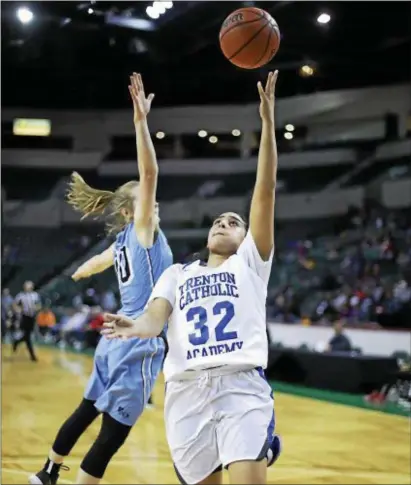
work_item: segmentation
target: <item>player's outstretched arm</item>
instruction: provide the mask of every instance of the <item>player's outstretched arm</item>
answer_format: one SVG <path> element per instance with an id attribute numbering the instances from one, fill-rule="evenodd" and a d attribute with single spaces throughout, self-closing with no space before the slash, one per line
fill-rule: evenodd
<path id="1" fill-rule="evenodd" d="M 150 302 L 145 312 L 135 320 L 129 318 L 118 314 L 104 314 L 104 328 L 101 332 L 109 339 L 121 338 L 125 340 L 133 337 L 146 338 L 152 338 L 159 335 L 170 316 L 172 311 L 172 307 L 169 301 L 164 298 L 156 298 Z"/>
<path id="2" fill-rule="evenodd" d="M 76 270 L 72 276 L 72 279 L 75 281 L 85 278 L 89 277 L 95 274 L 100 273 L 112 266 L 114 263 L 114 243 L 110 247 L 101 253 L 91 258 L 84 263 Z"/>
<path id="3" fill-rule="evenodd" d="M 250 230 L 261 258 L 266 261 L 269 259 L 274 245 L 274 216 L 275 194 L 277 175 L 277 150 L 275 134 L 275 120 L 274 115 L 275 93 L 275 87 L 278 75 L 278 71 L 269 73 L 265 88 L 265 90 L 259 81 L 258 85 L 258 89 L 260 97 L 260 115 L 262 119 L 262 131 L 259 150 L 256 181 L 253 193 L 250 211 Z"/>
<path id="4" fill-rule="evenodd" d="M 154 94 L 151 94 L 146 98 L 143 82 L 140 74 L 134 73 L 130 78 L 130 83 L 129 90 L 133 101 L 134 115 L 134 122 L 136 134 L 137 155 L 139 176 L 140 184 L 138 200 L 135 209 L 134 218 L 134 222 L 138 240 L 145 247 L 149 247 L 153 244 L 155 225 L 155 212 L 156 196 L 158 173 L 158 166 L 154 147 L 149 130 L 147 122 L 147 116 L 150 110 Z"/>

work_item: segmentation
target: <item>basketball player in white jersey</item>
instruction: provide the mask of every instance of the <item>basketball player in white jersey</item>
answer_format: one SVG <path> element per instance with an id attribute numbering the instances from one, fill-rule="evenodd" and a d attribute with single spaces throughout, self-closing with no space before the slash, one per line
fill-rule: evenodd
<path id="1" fill-rule="evenodd" d="M 239 215 L 229 212 L 220 215 L 214 222 L 208 237 L 209 258 L 205 264 L 199 261 L 186 265 L 176 264 L 166 269 L 154 288 L 146 312 L 135 320 L 119 315 L 106 315 L 105 335 L 109 338 L 153 337 L 161 332 L 165 321 L 169 320 L 168 335 L 169 351 L 165 360 L 164 371 L 166 383 L 165 410 L 166 433 L 176 471 L 182 483 L 220 484 L 222 480 L 221 466 L 227 467 L 231 484 L 266 484 L 266 467 L 274 462 L 280 451 L 280 440 L 274 433 L 274 420 L 272 390 L 264 377 L 263 370 L 267 366 L 268 346 L 266 331 L 266 298 L 274 248 L 274 211 L 277 165 L 274 114 L 276 72 L 269 74 L 265 89 L 258 83 L 262 129 L 255 186 L 250 211 L 250 226 L 248 230 L 245 222 Z"/>

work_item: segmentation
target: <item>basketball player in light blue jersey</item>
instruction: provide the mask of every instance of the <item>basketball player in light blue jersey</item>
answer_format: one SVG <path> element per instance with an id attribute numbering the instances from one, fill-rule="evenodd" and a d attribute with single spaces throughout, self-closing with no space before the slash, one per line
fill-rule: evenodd
<path id="1" fill-rule="evenodd" d="M 134 73 L 129 87 L 134 107 L 134 122 L 136 130 L 139 182 L 131 181 L 118 188 L 115 192 L 96 190 L 87 185 L 78 173 L 73 174 L 68 195 L 68 202 L 85 217 L 106 215 L 109 232 L 116 235 L 115 243 L 102 253 L 85 262 L 72 276 L 75 281 L 101 272 L 114 265 L 118 280 L 122 305 L 119 313 L 135 318 L 142 313 L 155 284 L 164 270 L 172 264 L 172 254 L 166 239 L 159 227 L 158 205 L 156 199 L 158 168 L 154 148 L 148 128 L 146 117 L 150 110 L 153 95 L 145 96 L 141 76 Z M 165 341 L 162 335 L 148 340 L 111 341 L 102 336 L 95 353 L 93 370 L 82 401 L 79 406 L 60 428 L 43 469 L 29 478 L 29 483 L 41 485 L 55 485 L 65 457 L 69 454 L 79 438 L 98 415 L 102 413 L 102 422 L 99 434 L 83 460 L 75 484 L 96 484 L 100 482 L 111 459 L 125 441 L 132 427 L 143 411 L 149 399 L 156 379 L 161 369 L 165 352 Z"/>

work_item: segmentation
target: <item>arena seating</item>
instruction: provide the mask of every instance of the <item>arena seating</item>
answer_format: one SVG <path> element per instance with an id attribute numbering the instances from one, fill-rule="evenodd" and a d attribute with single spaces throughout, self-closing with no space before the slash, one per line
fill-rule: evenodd
<path id="1" fill-rule="evenodd" d="M 397 169 L 404 167 L 405 169 L 403 173 L 408 173 L 411 169 L 411 156 L 404 156 L 404 157 L 393 159 L 389 159 L 378 161 L 378 163 L 374 163 L 363 170 L 354 176 L 347 182 L 346 186 L 364 185 L 377 178 L 381 175 L 385 173 L 389 174 L 393 170 Z"/>
<path id="2" fill-rule="evenodd" d="M 93 242 L 98 237 L 93 230 L 87 227 L 71 227 L 67 226 L 56 229 L 30 228 L 20 228 L 8 227 L 3 233 L 3 264 L 7 271 L 2 274 L 2 285 L 9 287 L 12 292 L 19 291 L 25 280 L 31 280 L 37 285 L 45 282 L 53 277 L 56 273 L 61 271 L 74 259 L 82 254 Z"/>

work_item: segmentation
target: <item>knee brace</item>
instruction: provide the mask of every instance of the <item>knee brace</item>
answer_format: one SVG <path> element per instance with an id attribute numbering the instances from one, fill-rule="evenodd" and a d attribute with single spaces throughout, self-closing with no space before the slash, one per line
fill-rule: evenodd
<path id="1" fill-rule="evenodd" d="M 99 411 L 94 407 L 94 401 L 83 399 L 79 406 L 75 411 L 65 422 L 59 430 L 52 448 L 55 453 L 63 456 L 67 456 L 76 443 L 79 438 L 98 415 Z"/>
<path id="2" fill-rule="evenodd" d="M 132 428 L 117 421 L 109 415 L 105 413 L 103 415 L 102 425 L 98 436 L 94 443 L 85 457 L 81 465 L 81 469 L 88 474 L 101 480 L 111 459 L 114 455 L 124 443 L 131 429 Z"/>

